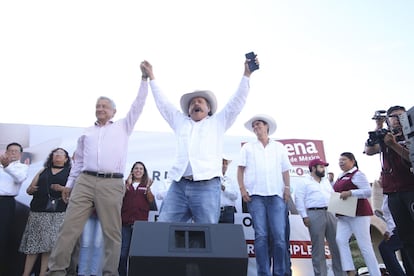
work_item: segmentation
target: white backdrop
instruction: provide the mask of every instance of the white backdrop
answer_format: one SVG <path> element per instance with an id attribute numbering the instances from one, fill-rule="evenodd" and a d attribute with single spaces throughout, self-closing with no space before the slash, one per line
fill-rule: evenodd
<path id="1" fill-rule="evenodd" d="M 29 169 L 29 176 L 23 184 L 19 194 L 16 199 L 28 206 L 32 197 L 24 192 L 36 173 L 41 169 L 50 151 L 57 147 L 64 147 L 71 155 L 74 151 L 76 146 L 77 138 L 82 134 L 83 128 L 13 124 L 0 124 L 0 150 L 3 150 L 8 143 L 16 141 L 22 144 L 24 148 L 24 152 L 30 156 L 31 162 Z M 133 133 L 130 139 L 126 170 L 124 174 L 127 175 L 133 163 L 140 160 L 145 163 L 148 170 L 154 181 L 152 189 L 155 194 L 165 189 L 168 170 L 172 164 L 175 152 L 175 141 L 173 133 L 159 132 L 143 132 L 139 131 Z M 293 276 L 309 276 L 312 270 L 311 257 L 311 245 L 308 232 L 299 215 L 291 214 L 290 219 L 291 230 L 290 241 L 290 246 Z M 302 176 L 307 174 L 308 170 L 305 164 L 310 160 L 317 157 L 325 158 L 322 141 L 295 139 L 280 140 L 287 148 L 294 168 L 291 172 L 291 184 L 293 194 L 296 184 Z M 256 267 L 254 255 L 254 233 L 250 221 L 249 213 L 237 213 L 235 223 L 243 225 L 246 242 L 246 249 L 249 255 L 249 261 L 248 276 L 256 276 Z M 237 162 L 240 147 L 243 142 L 255 140 L 255 137 L 225 136 L 225 154 L 234 160 L 229 166 L 227 175 L 235 181 Z M 237 210 L 242 211 L 240 197 L 236 205 Z M 329 275 L 333 275 L 330 260 L 328 260 L 329 270 Z M 329 256 L 329 251 L 327 247 L 326 251 Z M 158 207 L 161 202 L 157 200 Z"/>

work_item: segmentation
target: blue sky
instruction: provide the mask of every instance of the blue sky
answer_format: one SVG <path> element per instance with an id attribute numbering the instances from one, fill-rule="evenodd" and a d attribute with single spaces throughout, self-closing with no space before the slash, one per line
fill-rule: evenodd
<path id="1" fill-rule="evenodd" d="M 414 65 L 413 51 L 414 1 L 334 1 L 219 0 L 201 1 L 189 0 L 127 1 L 1 1 L 0 6 L 0 87 L 2 102 L 0 113 L 1 122 L 69 126 L 89 126 L 94 120 L 95 99 L 101 95 L 112 97 L 118 105 L 117 119 L 125 114 L 136 93 L 140 79 L 139 62 L 146 59 L 153 64 L 156 77 L 171 101 L 178 105 L 181 94 L 197 89 L 209 89 L 216 93 L 219 110 L 235 90 L 242 75 L 244 54 L 252 50 L 258 54 L 262 68 L 253 74 L 251 80 L 251 92 L 244 110 L 227 135 L 252 136 L 242 125 L 255 113 L 267 113 L 274 117 L 279 127 L 273 138 L 323 139 L 328 161 L 333 172 L 339 173 L 337 162 L 340 152 L 350 151 L 356 154 L 361 170 L 366 172 L 371 181 L 379 174 L 379 158 L 362 155 L 363 144 L 374 124 L 371 118 L 375 110 L 398 104 L 413 107 Z M 160 116 L 150 95 L 135 129 L 143 131 L 171 131 Z"/>

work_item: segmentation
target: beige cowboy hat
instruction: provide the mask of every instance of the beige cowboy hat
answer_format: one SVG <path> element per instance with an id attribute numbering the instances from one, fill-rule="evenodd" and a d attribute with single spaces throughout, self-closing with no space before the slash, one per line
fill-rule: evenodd
<path id="1" fill-rule="evenodd" d="M 253 130 L 252 123 L 259 120 L 267 123 L 269 127 L 269 135 L 273 134 L 276 130 L 277 126 L 275 120 L 271 117 L 269 115 L 263 114 L 257 114 L 247 121 L 244 125 L 247 129 L 253 132 Z"/>
<path id="2" fill-rule="evenodd" d="M 185 94 L 181 97 L 180 102 L 181 108 L 184 114 L 189 115 L 188 110 L 190 102 L 193 98 L 197 97 L 201 97 L 206 99 L 210 106 L 210 110 L 211 114 L 215 113 L 217 109 L 217 100 L 215 96 L 212 91 L 206 90 L 200 90 Z"/>

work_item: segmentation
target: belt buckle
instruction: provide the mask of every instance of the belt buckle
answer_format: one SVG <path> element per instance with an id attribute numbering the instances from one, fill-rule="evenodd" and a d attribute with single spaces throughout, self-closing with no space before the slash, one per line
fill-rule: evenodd
<path id="1" fill-rule="evenodd" d="M 96 175 L 98 177 L 100 177 L 105 178 L 106 176 L 106 174 L 105 173 L 101 173 L 97 172 Z"/>

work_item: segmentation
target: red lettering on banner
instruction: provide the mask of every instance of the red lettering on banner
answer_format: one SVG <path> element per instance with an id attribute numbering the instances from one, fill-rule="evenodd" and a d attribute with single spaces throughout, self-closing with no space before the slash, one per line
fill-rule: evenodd
<path id="1" fill-rule="evenodd" d="M 282 143 L 285 147 L 287 149 L 290 162 L 293 166 L 307 166 L 310 161 L 319 158 L 325 160 L 325 156 L 323 144 L 322 140 L 295 139 L 282 139 L 280 140 L 275 140 Z M 299 172 L 298 175 L 304 175 L 300 172 Z M 242 142 L 241 145 L 242 145 L 247 142 Z"/>
<path id="2" fill-rule="evenodd" d="M 296 173 L 299 177 L 300 176 L 304 175 L 304 170 L 301 168 L 296 168 Z"/>
<path id="3" fill-rule="evenodd" d="M 310 259 L 312 256 L 312 246 L 310 241 L 292 241 L 291 239 L 289 249 L 290 250 L 291 258 L 300 259 Z M 246 240 L 247 250 L 249 258 L 254 258 L 255 256 L 254 245 L 254 240 Z M 327 244 L 325 244 L 325 253 L 326 259 L 331 259 L 330 252 L 329 248 Z"/>
<path id="4" fill-rule="evenodd" d="M 254 240 L 246 240 L 247 248 L 247 252 L 249 257 L 253 257 L 253 258 L 255 257 L 254 246 Z"/>
<path id="5" fill-rule="evenodd" d="M 290 248 L 291 258 L 311 258 L 311 242 L 309 241 L 290 241 Z"/>
<path id="6" fill-rule="evenodd" d="M 318 158 L 325 160 L 325 155 L 323 145 L 323 140 L 316 140 L 294 139 L 283 139 L 278 141 L 284 145 L 288 152 L 290 162 L 294 166 L 306 166 L 312 160 Z"/>

